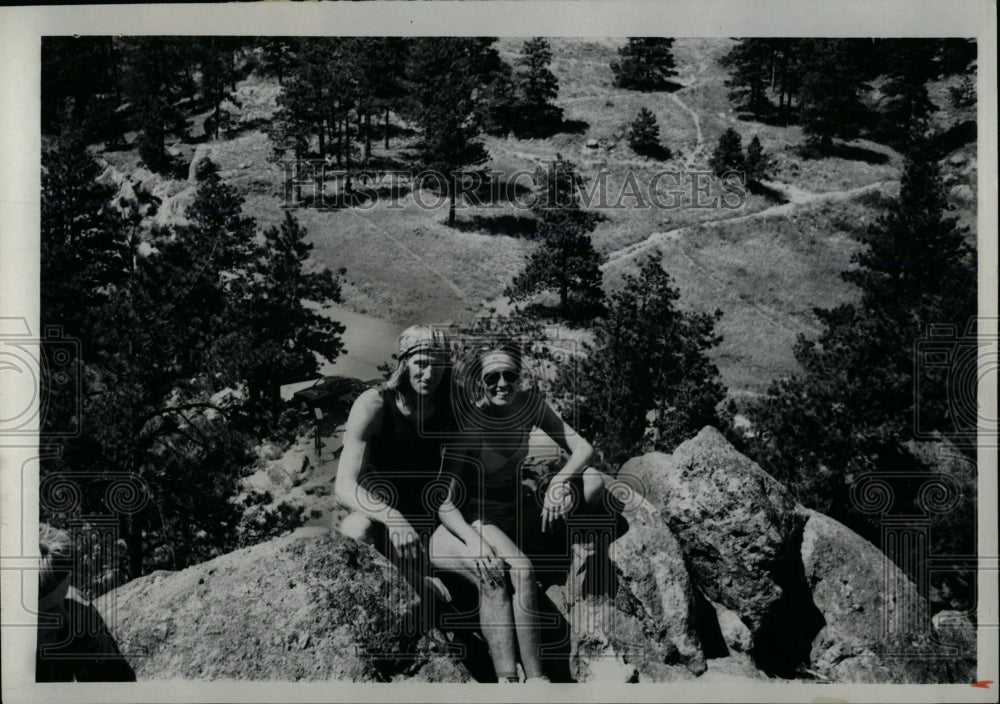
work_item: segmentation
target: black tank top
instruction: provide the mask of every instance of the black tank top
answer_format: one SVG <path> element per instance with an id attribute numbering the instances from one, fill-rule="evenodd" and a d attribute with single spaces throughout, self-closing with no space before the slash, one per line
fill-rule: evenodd
<path id="1" fill-rule="evenodd" d="M 442 448 L 451 438 L 455 425 L 446 394 L 435 401 L 435 410 L 431 417 L 424 419 L 420 427 L 414 422 L 402 415 L 397 406 L 394 391 L 382 387 L 380 391 L 382 406 L 380 430 L 370 443 L 368 477 L 365 483 L 370 490 L 380 487 L 390 495 L 382 497 L 407 517 L 437 518 L 437 505 L 443 497 L 443 487 L 438 487 L 442 458 Z"/>

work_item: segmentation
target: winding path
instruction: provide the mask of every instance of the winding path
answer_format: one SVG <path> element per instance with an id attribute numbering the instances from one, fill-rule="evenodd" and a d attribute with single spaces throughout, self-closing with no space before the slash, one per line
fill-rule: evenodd
<path id="1" fill-rule="evenodd" d="M 776 182 L 761 182 L 767 187 L 782 194 L 788 201 L 751 214 L 705 221 L 673 230 L 653 233 L 643 240 L 623 247 L 608 254 L 605 263 L 601 265 L 602 271 L 606 271 L 649 250 L 676 239 L 696 227 L 715 227 L 721 224 L 736 223 L 779 216 L 788 216 L 801 205 L 846 200 L 865 193 L 876 191 L 896 182 L 892 181 L 881 181 L 851 189 L 819 193 L 810 193 L 792 185 Z"/>

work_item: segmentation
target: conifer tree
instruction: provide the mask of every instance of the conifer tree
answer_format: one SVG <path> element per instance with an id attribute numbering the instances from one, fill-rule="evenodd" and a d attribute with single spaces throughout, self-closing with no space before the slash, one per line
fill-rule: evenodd
<path id="1" fill-rule="evenodd" d="M 887 62 L 886 71 L 888 78 L 883 87 L 887 104 L 882 115 L 884 128 L 892 144 L 905 151 L 915 140 L 919 142 L 928 129 L 930 116 L 936 108 L 929 98 L 927 83 L 937 77 L 939 71 L 935 56 L 925 40 L 911 39 L 888 40 Z"/>
<path id="2" fill-rule="evenodd" d="M 518 115 L 518 131 L 525 134 L 543 135 L 548 133 L 558 125 L 562 118 L 562 110 L 551 103 L 558 96 L 558 81 L 549 68 L 552 60 L 552 53 L 550 45 L 546 39 L 539 37 L 526 40 L 522 48 L 522 54 L 517 63 L 518 67 L 516 77 L 519 96 Z"/>
<path id="3" fill-rule="evenodd" d="M 716 147 L 708 163 L 719 178 L 731 171 L 743 172 L 746 167 L 746 161 L 742 148 L 742 137 L 734 128 L 730 127 L 725 130 L 719 139 Z"/>
<path id="4" fill-rule="evenodd" d="M 305 273 L 307 251 L 300 228 L 290 223 L 259 238 L 255 222 L 242 213 L 242 198 L 210 169 L 204 172 L 186 225 L 166 228 L 124 221 L 108 201 L 113 192 L 92 182 L 100 170 L 79 141 L 61 143 L 43 154 L 42 212 L 43 264 L 42 320 L 61 327 L 79 341 L 76 386 L 71 399 L 61 392 L 65 384 L 43 384 L 44 405 L 49 409 L 42 433 L 62 450 L 42 467 L 43 473 L 101 472 L 117 482 L 127 475 L 147 501 L 133 513 L 119 514 L 118 535 L 126 544 L 125 576 L 136 577 L 151 569 L 180 568 L 234 548 L 241 507 L 235 503 L 240 478 L 252 460 L 251 446 L 275 432 L 277 384 L 300 372 L 307 376 L 316 370 L 316 353 L 329 359 L 339 353 L 341 327 L 305 308 L 304 299 L 320 304 L 340 296 L 331 275 Z M 107 512 L 103 489 L 80 499 L 82 514 Z M 79 434 L 66 438 L 51 433 L 78 422 Z"/>
<path id="5" fill-rule="evenodd" d="M 407 68 L 411 100 L 409 113 L 421 130 L 417 158 L 419 168 L 435 171 L 444 177 L 446 195 L 449 201 L 448 224 L 453 226 L 455 218 L 458 172 L 463 168 L 484 163 L 489 155 L 479 137 L 483 118 L 479 99 L 485 78 L 495 72 L 500 62 L 491 38 L 440 37 L 415 39 L 411 45 L 411 60 Z"/>
<path id="6" fill-rule="evenodd" d="M 669 80 L 677 74 L 672 53 L 673 39 L 667 38 L 652 37 L 650 38 L 630 38 L 626 44 L 618 49 L 620 60 L 612 63 L 611 67 L 614 74 L 614 84 L 619 87 L 646 91 L 665 90 L 675 85 Z"/>
<path id="7" fill-rule="evenodd" d="M 533 209 L 538 220 L 537 235 L 541 241 L 538 248 L 531 255 L 525 268 L 504 292 L 513 301 L 526 300 L 542 292 L 553 291 L 559 295 L 559 315 L 566 320 L 579 321 L 591 318 L 602 310 L 604 294 L 601 285 L 600 257 L 592 245 L 590 234 L 596 225 L 596 215 L 581 208 L 579 193 L 579 176 L 572 164 L 560 158 L 550 164 Z"/>
<path id="8" fill-rule="evenodd" d="M 773 39 L 759 38 L 741 39 L 723 58 L 722 65 L 730 70 L 730 76 L 725 84 L 730 88 L 729 97 L 738 110 L 744 110 L 757 117 L 766 116 L 774 107 L 767 95 L 768 88 L 774 81 L 776 69 L 776 52 Z"/>
<path id="9" fill-rule="evenodd" d="M 658 159 L 669 159 L 671 155 L 669 149 L 663 146 L 660 141 L 660 130 L 654 114 L 643 106 L 631 124 L 628 137 L 629 146 L 638 154 Z"/>
<path id="10" fill-rule="evenodd" d="M 205 120 L 205 133 L 218 140 L 221 130 L 230 128 L 232 116 L 223 106 L 228 103 L 234 107 L 239 107 L 233 88 L 237 76 L 234 54 L 238 47 L 238 40 L 232 37 L 207 37 L 196 40 L 195 48 L 201 73 L 200 84 L 204 101 L 212 113 Z"/>
<path id="11" fill-rule="evenodd" d="M 722 340 L 713 330 L 722 313 L 704 314 L 685 311 L 678 306 L 680 294 L 657 254 L 645 260 L 638 275 L 626 275 L 623 287 L 610 296 L 607 313 L 593 322 L 594 343 L 586 345 L 582 363 L 561 368 L 557 388 L 576 397 L 581 432 L 593 440 L 612 470 L 633 455 L 654 450 L 669 451 L 707 424 L 719 425 L 715 408 L 726 395 L 717 370 L 706 354 Z"/>
<path id="12" fill-rule="evenodd" d="M 966 233 L 949 213 L 938 165 L 924 141 L 907 160 L 899 196 L 862 239 L 865 248 L 851 259 L 854 265 L 842 277 L 860 288 L 860 303 L 815 310 L 823 330 L 816 340 L 800 335 L 794 353 L 804 373 L 776 381 L 762 400 L 752 406 L 748 415 L 757 426 L 748 451 L 769 471 L 791 488 L 801 502 L 840 520 L 875 542 L 881 536 L 850 499 L 851 482 L 866 472 L 923 472 L 928 470 L 911 450 L 918 411 L 922 430 L 935 429 L 946 434 L 956 427 L 952 407 L 958 399 L 949 390 L 947 377 L 965 374 L 968 369 L 929 367 L 914 353 L 932 325 L 953 325 L 958 332 L 956 346 L 976 312 L 977 280 L 973 254 Z M 974 551 L 974 519 L 956 519 L 957 515 L 974 516 L 974 504 L 965 500 L 946 529 L 934 531 L 934 554 L 961 554 Z M 964 489 L 973 500 L 975 477 Z M 897 496 L 899 506 L 915 497 Z M 967 361 L 975 365 L 974 353 Z"/>
<path id="13" fill-rule="evenodd" d="M 866 85 L 859 79 L 856 56 L 852 49 L 855 45 L 848 40 L 834 39 L 802 40 L 801 50 L 803 60 L 801 96 L 800 123 L 806 136 L 806 147 L 808 151 L 820 154 L 829 152 L 832 147 L 834 138 L 851 139 L 858 135 L 862 117 L 865 112 L 859 96 Z"/>
<path id="14" fill-rule="evenodd" d="M 770 177 L 771 160 L 764 151 L 759 139 L 756 134 L 747 146 L 745 162 L 745 167 L 746 177 L 749 183 L 758 183 Z"/>
<path id="15" fill-rule="evenodd" d="M 182 98 L 193 98 L 194 84 L 185 77 L 190 73 L 189 46 L 179 39 L 168 37 L 126 37 L 118 41 L 123 60 L 122 73 L 123 94 L 130 104 L 133 125 L 139 132 L 138 144 L 140 156 L 152 171 L 163 171 L 169 169 L 172 163 L 165 150 L 167 134 L 184 137 L 187 132 L 187 120 L 178 105 Z"/>

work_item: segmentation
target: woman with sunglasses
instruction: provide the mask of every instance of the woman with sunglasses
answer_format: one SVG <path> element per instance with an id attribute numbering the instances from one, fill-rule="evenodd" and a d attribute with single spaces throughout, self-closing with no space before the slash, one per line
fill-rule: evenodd
<path id="1" fill-rule="evenodd" d="M 538 391 L 521 383 L 523 369 L 520 348 L 511 344 L 491 344 L 481 347 L 470 366 L 465 391 L 474 391 L 475 402 L 461 412 L 456 408 L 460 423 L 466 426 L 463 447 L 448 454 L 445 467 L 449 480 L 448 494 L 440 508 L 441 525 L 434 533 L 431 550 L 435 566 L 458 573 L 479 588 L 480 623 L 500 682 L 516 682 L 518 654 L 527 681 L 547 681 L 541 663 L 537 585 L 533 565 L 519 545 L 522 537 L 539 526 L 543 532 L 552 531 L 567 517 L 573 504 L 572 482 L 578 484 L 584 503 L 594 503 L 604 486 L 600 474 L 588 466 L 593 454 L 592 446 L 561 419 Z M 528 454 L 529 434 L 535 426 L 552 438 L 568 455 L 565 465 L 550 481 L 539 516 L 536 503 L 522 505 L 521 469 Z"/>

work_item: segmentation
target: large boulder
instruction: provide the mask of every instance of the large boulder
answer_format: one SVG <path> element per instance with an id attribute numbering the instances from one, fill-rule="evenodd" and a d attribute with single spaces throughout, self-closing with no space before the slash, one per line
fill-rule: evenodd
<path id="1" fill-rule="evenodd" d="M 935 637 L 941 647 L 941 653 L 947 657 L 946 665 L 949 671 L 948 681 L 959 683 L 974 682 L 977 678 L 977 629 L 965 612 L 954 610 L 945 610 L 937 613 L 931 618 Z"/>
<path id="2" fill-rule="evenodd" d="M 679 545 L 652 505 L 637 495 L 626 507 L 623 515 L 627 523 L 626 531 L 609 546 L 607 564 L 592 563 L 589 569 L 606 575 L 601 588 L 591 588 L 583 598 L 576 599 L 562 586 L 550 588 L 548 594 L 568 622 L 571 645 L 569 656 L 571 676 L 577 681 L 642 682 L 689 679 L 706 671 L 706 661 L 697 634 L 694 592 Z"/>
<path id="3" fill-rule="evenodd" d="M 785 626 L 790 606 L 788 590 L 798 590 L 801 575 L 796 554 L 802 521 L 790 493 L 755 463 L 737 452 L 717 430 L 707 426 L 694 438 L 681 444 L 672 455 L 653 453 L 628 461 L 621 469 L 618 477 L 637 485 L 656 508 L 676 536 L 696 582 L 708 598 L 738 615 L 756 642 L 768 642 L 767 634 Z"/>
<path id="4" fill-rule="evenodd" d="M 814 603 L 827 623 L 814 640 L 811 653 L 812 669 L 821 675 L 839 682 L 891 683 L 950 682 L 949 660 L 935 643 L 927 603 L 910 580 L 876 547 L 840 523 L 815 511 L 802 509 L 806 517 L 801 548 L 802 563 Z"/>
<path id="5" fill-rule="evenodd" d="M 283 538 L 242 549 L 178 572 L 158 572 L 128 583 L 109 595 L 105 616 L 122 651 L 131 662 L 139 679 L 181 678 L 233 678 L 244 679 L 388 681 L 401 677 L 425 681 L 468 681 L 468 671 L 449 654 L 441 639 L 415 635 L 401 624 L 416 623 L 420 599 L 391 566 L 372 549 L 328 531 L 303 530 Z"/>

